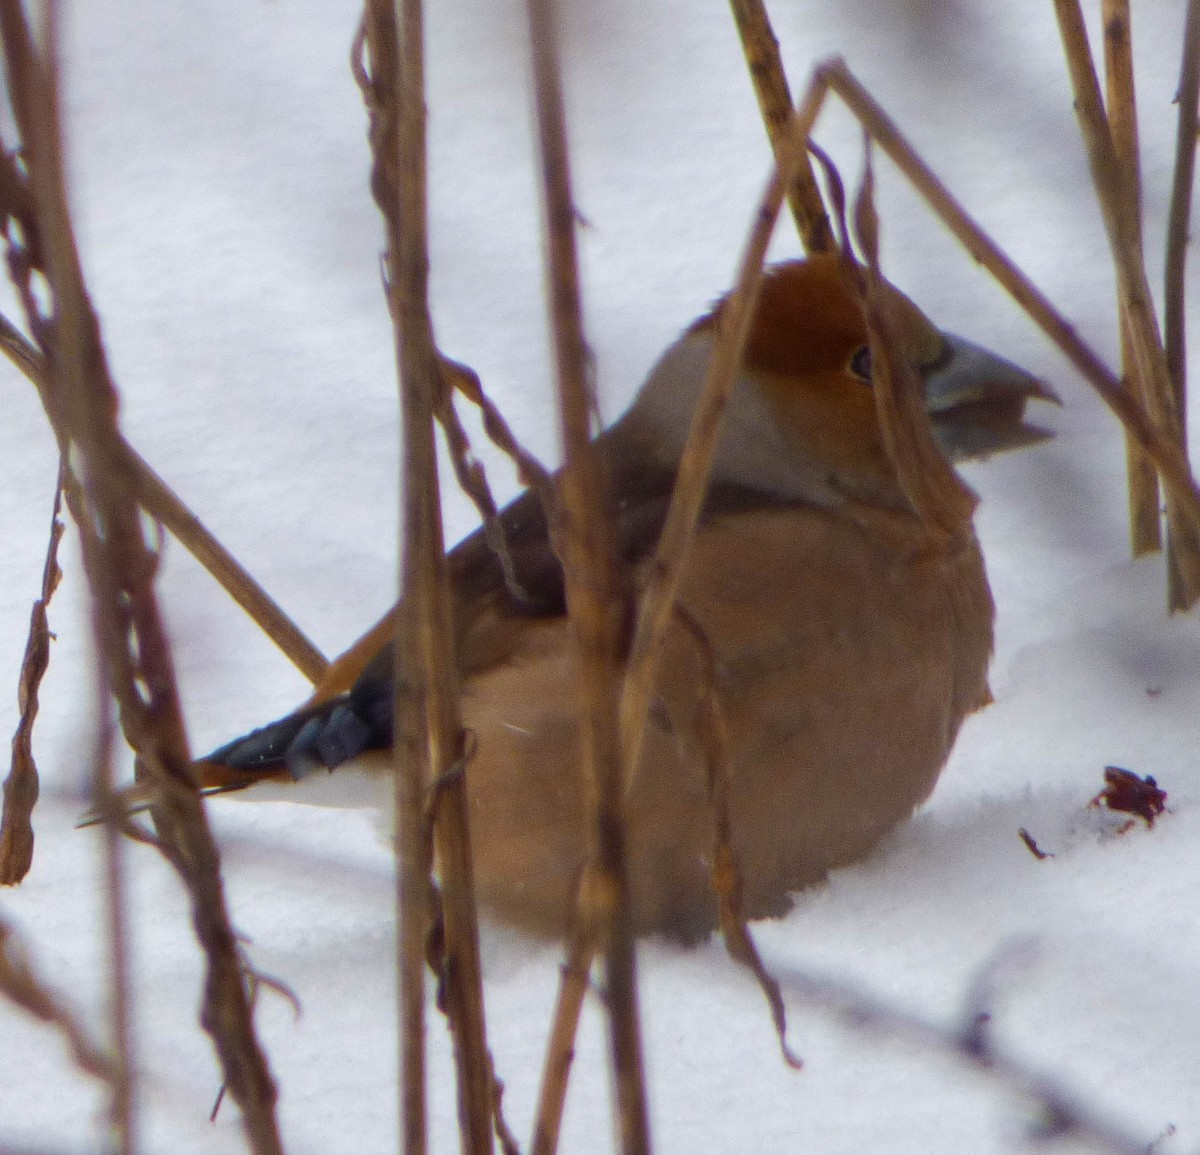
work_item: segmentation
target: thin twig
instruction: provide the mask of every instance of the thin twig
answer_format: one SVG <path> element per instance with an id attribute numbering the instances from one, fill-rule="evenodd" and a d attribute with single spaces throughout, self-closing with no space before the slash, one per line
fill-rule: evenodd
<path id="1" fill-rule="evenodd" d="M 622 586 L 599 458 L 591 437 L 595 402 L 588 377 L 575 233 L 578 216 L 573 200 L 557 37 L 555 0 L 527 0 L 539 138 L 551 316 L 564 461 L 559 481 L 565 530 L 559 541 L 568 607 L 579 656 L 582 745 L 581 758 L 589 815 L 589 849 L 578 915 L 584 929 L 603 953 L 612 1070 L 616 1091 L 620 1149 L 628 1155 L 645 1155 L 651 1148 L 638 1007 L 635 952 L 626 857 L 622 757 L 617 706 L 619 700 Z"/>
<path id="2" fill-rule="evenodd" d="M 1149 415 L 1159 430 L 1176 445 L 1177 450 L 1186 461 L 1186 444 L 1169 374 L 1136 225 L 1136 202 L 1123 194 L 1126 187 L 1103 106 L 1079 0 L 1055 0 L 1055 8 L 1075 97 L 1075 108 L 1087 151 L 1095 192 L 1107 233 L 1117 280 L 1121 320 Z M 1168 602 L 1171 610 L 1186 609 L 1200 597 L 1200 527 L 1180 507 L 1173 489 L 1167 499 Z"/>
<path id="3" fill-rule="evenodd" d="M 722 307 L 715 345 L 683 453 L 671 502 L 657 546 L 651 577 L 644 592 L 635 629 L 621 701 L 621 729 L 628 788 L 639 765 L 658 660 L 675 603 L 681 578 L 707 489 L 709 471 L 749 327 L 767 248 L 787 189 L 805 153 L 807 137 L 824 100 L 825 82 L 818 72 L 793 120 L 786 147 L 781 150 L 753 219 L 753 226 L 742 256 L 735 288 Z"/>
<path id="4" fill-rule="evenodd" d="M 518 441 L 499 410 L 482 389 L 478 376 L 466 367 L 443 356 L 442 361 L 443 372 L 448 376 L 455 388 L 479 408 L 485 431 L 494 444 L 514 462 L 518 476 L 524 486 L 536 489 L 545 507 L 549 510 L 554 504 L 554 482 L 552 473 Z"/>
<path id="5" fill-rule="evenodd" d="M 494 1130 L 503 1155 L 521 1155 L 519 1142 L 509 1126 L 503 1110 L 503 1097 L 505 1089 L 503 1082 L 492 1072 L 494 1105 L 493 1109 L 494 1119 Z"/>
<path id="6" fill-rule="evenodd" d="M 61 576 L 57 561 L 57 548 L 65 527 L 59 516 L 61 510 L 63 470 L 61 466 L 56 483 L 49 540 L 44 564 L 40 597 L 34 603 L 18 687 L 19 724 L 13 738 L 11 767 L 3 788 L 3 810 L 0 819 L 0 885 L 15 885 L 25 877 L 32 863 L 34 840 L 31 818 L 39 793 L 38 773 L 32 747 L 33 729 L 39 706 L 38 694 L 41 681 L 49 665 L 51 636 L 47 614 L 49 604 Z"/>
<path id="7" fill-rule="evenodd" d="M 474 505 L 481 518 L 485 540 L 501 567 L 508 592 L 519 602 L 529 602 L 529 596 L 518 580 L 499 513 L 483 465 L 473 453 L 469 437 L 453 404 L 454 378 L 469 376 L 473 379 L 473 388 L 482 396 L 482 388 L 476 375 L 465 366 L 442 357 L 438 376 L 439 384 L 434 402 L 435 416 L 442 430 L 458 484 Z"/>
<path id="8" fill-rule="evenodd" d="M 726 302 L 701 401 L 697 407 L 659 547 L 654 576 L 643 598 L 620 702 L 622 752 L 628 790 L 640 756 L 661 642 L 672 616 L 682 564 L 699 515 L 723 411 L 740 357 L 769 240 L 794 169 L 804 152 L 807 136 L 823 102 L 826 86 L 823 76 L 815 75 L 793 120 L 788 145 L 776 160 L 772 174 L 754 217 L 735 289 Z M 574 1037 L 593 954 L 585 934 L 572 939 L 564 973 L 540 1091 L 534 1146 L 537 1155 L 549 1155 L 555 1149 L 563 1108 Z"/>
<path id="9" fill-rule="evenodd" d="M 1184 518 L 1200 532 L 1200 490 L 1178 445 L 1160 431 L 1134 396 L 1080 337 L 1049 300 L 962 208 L 949 191 L 916 154 L 890 117 L 837 57 L 818 65 L 815 75 L 846 104 L 937 215 L 977 262 L 981 263 L 1066 356 L 1135 438 L 1153 461 Z"/>
<path id="10" fill-rule="evenodd" d="M 437 965 L 455 1048 L 462 1150 L 469 1155 L 490 1155 L 496 1102 L 494 1071 L 486 1043 L 481 970 L 464 775 L 449 773 L 464 755 L 434 440 L 434 414 L 445 391 L 429 313 L 427 232 L 423 13 L 421 0 L 405 0 L 397 6 L 374 0 L 367 8 L 366 45 L 370 55 L 369 76 L 360 59 L 355 68 L 369 106 L 374 161 L 371 185 L 388 233 L 388 300 L 396 335 L 403 431 L 403 505 L 405 509 L 395 697 L 399 881 L 397 898 L 400 965 L 401 1043 L 404 1063 L 401 1099 L 404 1151 L 418 1155 L 426 1146 L 423 1031 L 424 941 L 431 901 L 424 805 L 425 783 L 439 782 L 432 804 L 434 833 L 441 872 L 445 939 Z"/>
<path id="11" fill-rule="evenodd" d="M 405 1155 L 424 1155 L 427 1145 L 425 1022 L 425 932 L 432 900 L 430 870 L 423 810 L 424 783 L 430 775 L 425 713 L 415 684 L 406 681 L 422 677 L 415 630 L 405 628 L 412 624 L 412 610 L 401 602 L 395 614 L 397 690 L 394 705 L 396 800 L 398 1006 L 400 1041 L 400 1151 Z M 387 0 L 367 0 L 361 31 L 351 58 L 360 67 L 359 82 L 368 111 L 372 158 L 372 192 L 383 214 L 388 234 L 389 278 L 398 280 L 399 243 L 398 141 L 399 89 L 401 85 L 399 32 L 395 9 Z M 403 496 L 412 501 L 429 479 L 417 476 Z M 404 473 L 414 471 L 408 457 L 406 420 Z M 418 382 L 408 382 L 402 397 L 416 394 Z M 419 511 L 408 530 L 414 534 L 421 523 Z M 401 549 L 406 558 L 412 553 L 406 540 Z M 389 307 L 397 310 L 389 288 Z"/>
<path id="12" fill-rule="evenodd" d="M 327 669 L 328 660 L 152 468 L 122 437 L 119 444 L 123 467 L 128 471 L 137 499 L 149 515 L 171 532 L 310 681 L 316 683 Z M 46 406 L 47 371 L 44 358 L 9 320 L 0 314 L 0 351 L 35 385 Z M 5 200 L 0 191 L 0 212 L 14 213 L 12 200 Z"/>
<path id="13" fill-rule="evenodd" d="M 107 976 L 111 1025 L 118 1077 L 113 1086 L 110 1104 L 110 1124 L 123 1155 L 130 1155 L 137 1148 L 137 1069 L 131 1016 L 133 1003 L 129 927 L 129 900 L 122 824 L 112 822 L 102 828 L 104 884 L 103 910 L 108 950 Z M 92 789 L 94 799 L 115 799 L 112 753 L 115 742 L 115 728 L 109 704 L 112 700 L 111 662 L 100 661 L 97 668 L 97 691 L 101 705 L 92 755 Z M 86 497 L 71 478 L 70 489 L 78 509 L 86 505 Z M 60 467 L 60 482 L 67 481 L 64 462 Z"/>
<path id="14" fill-rule="evenodd" d="M 871 145 L 867 136 L 864 171 L 854 210 L 854 237 L 867 264 L 862 274 L 849 253 L 844 254 L 847 275 L 857 281 L 870 339 L 873 393 L 885 448 L 908 501 L 933 540 L 932 548 L 946 544 L 951 550 L 972 533 L 972 517 L 979 499 L 965 484 L 935 442 L 922 388 L 915 369 L 900 353 L 902 342 L 887 303 L 885 283 L 879 264 L 879 223 L 874 204 L 874 175 Z"/>
<path id="15" fill-rule="evenodd" d="M 784 1061 L 795 1070 L 802 1069 L 803 1063 L 788 1044 L 786 1010 L 778 983 L 765 966 L 747 924 L 743 899 L 744 888 L 741 866 L 734 846 L 732 808 L 733 785 L 729 751 L 728 727 L 717 691 L 717 663 L 710 640 L 699 620 L 679 604 L 674 616 L 691 639 L 702 668 L 696 731 L 707 769 L 708 790 L 713 809 L 714 831 L 711 883 L 718 900 L 719 924 L 728 955 L 754 976 L 768 1004 Z"/>
<path id="16" fill-rule="evenodd" d="M 255 967 L 247 952 L 242 951 L 242 966 L 247 986 L 248 998 L 252 1012 L 257 1010 L 259 992 L 265 988 L 277 994 L 291 1005 L 294 1016 L 298 1021 L 302 1013 L 302 1007 L 298 996 L 292 988 L 282 980 L 266 974 Z M 209 1115 L 209 1123 L 215 1122 L 219 1113 L 228 1088 L 223 1082 L 219 1088 Z"/>
<path id="17" fill-rule="evenodd" d="M 778 46 L 763 0 L 729 0 L 762 116 L 773 149 L 777 158 L 787 139 L 794 105 Z M 834 239 L 829 220 L 811 164 L 805 159 L 797 167 L 787 191 L 788 202 L 805 251 L 810 254 L 834 251 Z"/>
<path id="18" fill-rule="evenodd" d="M 1198 129 L 1198 105 L 1200 101 L 1200 0 L 1189 0 L 1184 31 L 1180 80 L 1177 93 L 1178 115 L 1176 149 L 1166 242 L 1164 316 L 1166 356 L 1181 425 L 1186 428 L 1186 374 L 1185 275 Z"/>
<path id="19" fill-rule="evenodd" d="M 125 866 L 125 848 L 120 828 L 115 824 L 109 824 L 103 830 L 104 856 L 104 910 L 109 958 L 107 973 L 111 1022 L 118 1077 L 113 1086 L 109 1112 L 112 1128 L 118 1138 L 123 1155 L 136 1151 L 137 1120 L 136 1075 L 137 1068 L 132 1020 L 133 994 L 130 950 L 128 890 Z M 112 748 L 111 725 L 104 727 L 94 760 L 97 789 L 112 788 Z"/>
<path id="20" fill-rule="evenodd" d="M 575 1054 L 575 1041 L 584 999 L 588 989 L 594 946 L 585 927 L 577 926 L 569 938 L 565 961 L 562 965 L 559 990 L 555 1005 L 555 1014 L 548 1039 L 541 1080 L 530 1155 L 554 1155 L 557 1149 L 570 1074 Z"/>
<path id="21" fill-rule="evenodd" d="M 0 993 L 34 1017 L 57 1028 L 66 1040 L 77 1066 L 90 1075 L 113 1086 L 120 1078 L 117 1064 L 90 1036 L 85 1026 L 56 994 L 51 991 L 35 972 L 24 952 L 13 928 L 0 915 Z"/>
<path id="22" fill-rule="evenodd" d="M 315 683 L 322 677 L 329 665 L 328 660 L 319 649 L 141 456 L 122 439 L 120 447 L 124 465 L 131 474 L 136 498 L 149 515 L 171 532 L 308 680 Z"/>
<path id="23" fill-rule="evenodd" d="M 1126 219 L 1126 227 L 1140 243 L 1142 228 L 1141 185 L 1135 80 L 1133 62 L 1132 29 L 1129 0 L 1102 0 L 1101 7 L 1104 35 L 1104 51 L 1106 82 L 1107 117 L 1116 159 L 1119 210 Z"/>
<path id="24" fill-rule="evenodd" d="M 241 1108 L 251 1149 L 264 1155 L 282 1151 L 274 1112 L 275 1086 L 258 1043 L 238 965 L 236 942 L 225 908 L 218 853 L 189 773 L 190 759 L 171 658 L 153 587 L 157 558 L 144 540 L 140 512 L 120 456 L 116 392 L 109 377 L 98 325 L 82 276 L 67 207 L 63 170 L 53 23 L 43 38 L 47 60 L 40 59 L 19 0 L 0 0 L 0 23 L 11 103 L 20 132 L 42 248 L 37 254 L 9 239 L 10 270 L 27 312 L 27 323 L 50 369 L 47 407 L 64 458 L 77 461 L 82 493 L 67 485 L 65 492 L 80 533 L 85 568 L 92 591 L 101 690 L 116 698 L 125 735 L 159 788 L 161 801 L 156 814 L 164 842 L 171 845 L 191 898 L 193 923 L 208 964 L 200 1021 L 211 1036 L 232 1094 Z M 32 290 L 33 258 L 44 252 L 44 265 L 37 265 L 50 291 L 54 312 L 45 315 Z"/>
<path id="25" fill-rule="evenodd" d="M 1130 218 L 1130 226 L 1141 247 L 1141 189 L 1132 40 L 1132 27 L 1129 0 L 1101 0 L 1106 83 L 1107 115 L 1118 166 L 1121 212 Z M 1161 548 L 1161 523 L 1158 479 L 1152 463 L 1131 436 L 1126 432 L 1127 479 L 1131 550 L 1135 557 Z M 1131 340 L 1126 325 L 1121 323 L 1121 358 L 1123 375 L 1133 388 L 1140 389 L 1141 380 L 1134 370 Z"/>

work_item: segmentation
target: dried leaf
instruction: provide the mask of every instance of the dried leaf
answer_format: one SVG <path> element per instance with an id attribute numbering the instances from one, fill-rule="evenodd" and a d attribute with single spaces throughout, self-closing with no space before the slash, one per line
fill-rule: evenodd
<path id="1" fill-rule="evenodd" d="M 32 609 L 28 636 L 18 684 L 19 722 L 12 741 L 12 764 L 3 788 L 3 810 L 0 819 L 0 885 L 16 885 L 22 881 L 32 865 L 34 838 L 31 816 L 39 794 L 38 774 L 32 748 L 33 727 L 38 711 L 38 689 L 49 663 L 51 635 L 48 624 L 47 608 L 62 576 L 57 561 L 57 549 L 65 528 L 60 518 L 63 476 L 61 472 L 56 486 L 50 536 L 43 572 L 42 592 Z"/>

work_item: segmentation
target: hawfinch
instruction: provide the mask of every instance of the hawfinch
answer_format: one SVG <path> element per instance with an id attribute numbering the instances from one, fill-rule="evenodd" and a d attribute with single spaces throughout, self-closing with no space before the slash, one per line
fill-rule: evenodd
<path id="1" fill-rule="evenodd" d="M 732 841 L 743 871 L 745 912 L 752 918 L 783 913 L 791 893 L 864 856 L 930 794 L 964 718 L 988 701 L 987 670 L 993 642 L 993 604 L 978 542 L 969 527 L 950 545 L 935 541 L 906 501 L 877 427 L 865 322 L 835 258 L 816 258 L 774 266 L 765 276 L 679 599 L 693 625 L 668 636 L 643 754 L 628 794 L 628 849 L 636 931 L 693 940 L 715 926 L 718 912 L 710 881 L 714 823 L 705 758 L 697 734 L 697 710 L 712 676 L 697 651 L 695 625 L 707 638 L 728 739 Z M 481 901 L 502 919 L 543 934 L 562 934 L 575 898 L 585 844 L 572 634 L 565 615 L 563 577 L 539 498 L 526 491 L 500 515 L 521 599 L 479 531 L 459 543 L 448 556 L 464 722 L 474 738 L 466 771 L 476 883 Z M 375 774 L 381 804 L 391 802 L 392 664 L 388 625 L 383 622 L 334 664 L 310 701 L 295 712 L 219 749 L 195 766 L 201 789 L 218 793 L 261 783 Z M 626 414 L 599 436 L 618 548 L 627 568 L 631 611 L 643 587 L 715 336 L 720 303 L 664 352 Z M 950 460 L 980 456 L 1050 436 L 1022 422 L 1025 401 L 1054 395 L 1022 370 L 935 326 L 893 289 L 905 354 L 920 373 L 936 438 Z"/>

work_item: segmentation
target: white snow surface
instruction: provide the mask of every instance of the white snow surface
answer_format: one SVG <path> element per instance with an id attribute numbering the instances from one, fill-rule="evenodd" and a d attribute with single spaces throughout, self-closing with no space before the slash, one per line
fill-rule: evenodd
<path id="1" fill-rule="evenodd" d="M 967 723 L 933 799 L 869 860 L 798 896 L 791 916 L 756 929 L 771 966 L 831 976 L 940 1023 L 958 1023 L 982 968 L 996 967 L 992 1031 L 1005 1052 L 1047 1072 L 1159 1152 L 1200 1150 L 1200 873 L 1199 664 L 1195 615 L 1166 617 L 1162 559 L 1128 560 L 1121 430 L 1087 386 L 880 161 L 880 200 L 888 274 L 938 320 L 1045 376 L 1065 398 L 1052 444 L 969 468 L 998 612 L 993 705 Z M 397 407 L 392 339 L 380 286 L 381 223 L 368 194 L 364 114 L 346 62 L 359 11 L 349 0 L 89 0 L 69 6 L 65 55 L 71 191 L 81 249 L 132 441 L 328 654 L 345 648 L 395 598 Z M 589 328 L 605 416 L 618 415 L 658 352 L 729 283 L 770 158 L 728 10 L 693 0 L 568 2 L 562 32 Z M 977 6 L 956 0 L 813 0 L 772 6 L 794 87 L 824 55 L 842 53 L 947 183 L 1110 362 L 1117 350 L 1113 281 L 1049 4 L 1036 0 Z M 716 941 L 690 951 L 650 941 L 638 950 L 649 1089 L 657 1150 L 987 1155 L 1021 1148 L 1034 1120 L 1025 1101 L 960 1061 L 854 1027 L 790 996 L 790 1041 L 806 1062 L 800 1073 L 782 1064 L 762 996 Z M 266 991 L 257 1018 L 277 1080 L 284 1139 L 289 1153 L 385 1152 L 397 1146 L 392 862 L 363 811 L 226 800 L 211 803 L 233 916 L 258 966 L 295 989 L 303 1015 Z M 428 9 L 433 310 L 440 344 L 476 369 L 527 445 L 548 461 L 556 458 L 524 12 L 489 0 L 448 0 Z M 43 782 L 33 872 L 0 899 L 41 973 L 103 1035 L 106 998 L 100 836 L 72 828 L 85 801 L 94 719 L 87 600 L 75 544 L 68 533 L 35 745 Z M 243 1151 L 236 1107 L 207 1122 L 220 1073 L 196 1018 L 202 973 L 181 887 L 152 850 L 129 847 L 142 1142 L 151 1153 Z M 160 584 L 194 748 L 204 750 L 295 706 L 305 683 L 176 542 L 167 544 Z M 11 733 L 29 608 L 39 587 L 55 466 L 52 439 L 32 388 L 3 366 L 0 615 L 0 731 Z M 104 1094 L 73 1066 L 58 1035 L 0 1001 L 0 1146 L 83 1152 L 102 1145 Z M 510 1125 L 527 1142 L 560 958 L 556 949 L 484 926 L 488 1026 Z M 1182 5 L 1146 0 L 1134 6 L 1149 252 L 1161 253 L 1172 155 Z M 589 1000 L 560 1149 L 597 1153 L 614 1148 L 600 1000 Z M 1152 830 L 1100 831 L 1085 809 L 1109 763 L 1157 777 L 1171 808 Z M 432 1150 L 457 1147 L 449 1044 L 430 1005 Z M 860 166 L 861 138 L 849 117 L 831 108 L 818 130 L 851 184 Z M 455 490 L 444 501 L 449 541 L 473 527 L 469 503 Z M 500 497 L 514 493 L 512 473 L 478 441 Z M 1055 857 L 1038 862 L 1017 837 L 1023 826 Z M 799 252 L 785 219 L 773 253 Z"/>

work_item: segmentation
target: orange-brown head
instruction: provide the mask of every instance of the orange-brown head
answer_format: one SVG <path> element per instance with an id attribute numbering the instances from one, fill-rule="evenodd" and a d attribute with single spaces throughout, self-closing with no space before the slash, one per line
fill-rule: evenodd
<path id="1" fill-rule="evenodd" d="M 764 276 L 713 471 L 714 479 L 826 504 L 848 495 L 892 504 L 901 499 L 879 427 L 872 387 L 867 328 L 858 301 L 847 286 L 838 258 L 822 256 L 773 266 Z M 902 354 L 921 375 L 935 436 L 951 461 L 975 457 L 1044 439 L 1050 435 L 1023 422 L 1024 406 L 1029 398 L 1057 399 L 1042 383 L 1010 363 L 938 328 L 899 290 L 889 288 Z M 614 427 L 615 443 L 652 456 L 665 466 L 677 462 L 706 371 L 724 301 L 690 327 L 657 363 L 626 417 Z"/>

